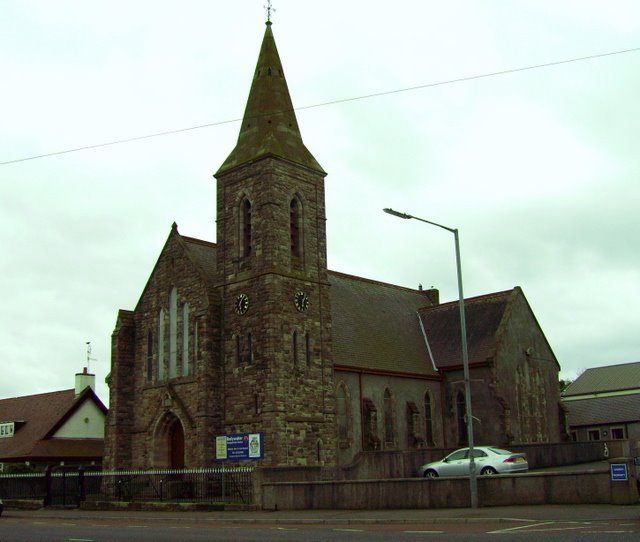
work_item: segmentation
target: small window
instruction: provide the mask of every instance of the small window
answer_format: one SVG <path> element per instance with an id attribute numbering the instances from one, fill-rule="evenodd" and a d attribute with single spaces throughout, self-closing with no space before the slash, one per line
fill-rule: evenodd
<path id="1" fill-rule="evenodd" d="M 588 440 L 591 441 L 597 441 L 601 440 L 600 434 L 600 430 L 598 429 L 591 429 L 589 430 L 588 431 Z"/>
<path id="2" fill-rule="evenodd" d="M 185 303 L 183 307 L 183 325 L 182 336 L 183 340 L 182 349 L 182 376 L 189 376 L 191 373 L 191 369 L 189 351 L 189 304 Z"/>
<path id="3" fill-rule="evenodd" d="M 291 254 L 295 257 L 299 257 L 301 253 L 300 246 L 300 209 L 298 200 L 295 197 L 290 204 L 290 230 Z"/>
<path id="4" fill-rule="evenodd" d="M 393 411 L 392 396 L 390 390 L 387 388 L 384 393 L 383 401 L 384 413 L 385 446 L 389 447 L 393 446 L 395 441 L 393 417 Z"/>
<path id="5" fill-rule="evenodd" d="M 349 421 L 349 398 L 346 386 L 343 382 L 340 382 L 337 387 L 336 392 L 336 414 L 338 438 L 340 448 L 344 449 L 349 447 L 349 434 L 350 430 Z"/>
<path id="6" fill-rule="evenodd" d="M 252 338 L 252 334 L 249 332 L 247 335 L 247 364 L 253 364 L 253 349 Z"/>
<path id="7" fill-rule="evenodd" d="M 177 375 L 177 351 L 178 347 L 177 334 L 177 300 L 178 296 L 177 291 L 175 287 L 171 289 L 169 296 L 169 378 L 175 378 Z"/>
<path id="8" fill-rule="evenodd" d="M 242 248 L 241 255 L 248 258 L 251 254 L 252 248 L 252 224 L 251 219 L 252 217 L 251 204 L 248 199 L 245 198 L 241 205 L 241 222 Z"/>
<path id="9" fill-rule="evenodd" d="M 165 377 L 165 363 L 164 365 L 165 357 L 165 313 L 164 309 L 160 309 L 158 317 L 158 360 L 157 358 L 158 368 L 157 373 L 159 381 L 163 381 Z"/>
<path id="10" fill-rule="evenodd" d="M 295 367 L 297 367 L 299 362 L 298 357 L 298 340 L 297 333 L 298 332 L 294 331 L 292 337 L 292 349 L 293 363 Z"/>
<path id="11" fill-rule="evenodd" d="M 425 436 L 426 446 L 434 446 L 433 423 L 433 418 L 432 403 L 430 393 L 427 391 L 424 396 Z"/>
<path id="12" fill-rule="evenodd" d="M 366 450 L 375 450 L 380 449 L 380 440 L 378 436 L 377 419 L 377 409 L 373 401 L 367 398 L 362 398 L 362 422 L 363 444 L 363 448 Z"/>
<path id="13" fill-rule="evenodd" d="M 241 364 L 241 358 L 242 354 L 241 347 L 241 339 L 239 334 L 236 334 L 235 339 L 235 350 L 236 364 L 239 365 Z"/>
<path id="14" fill-rule="evenodd" d="M 611 428 L 611 439 L 614 440 L 622 440 L 625 438 L 625 434 L 624 427 L 613 427 L 615 428 Z"/>

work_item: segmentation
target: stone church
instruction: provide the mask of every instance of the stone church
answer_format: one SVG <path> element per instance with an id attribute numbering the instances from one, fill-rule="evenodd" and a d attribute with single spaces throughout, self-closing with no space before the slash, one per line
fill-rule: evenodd
<path id="1" fill-rule="evenodd" d="M 184 236 L 174 224 L 134 310 L 120 310 L 112 337 L 112 365 L 109 377 L 110 405 L 106 426 L 104 467 L 108 468 L 195 467 L 216 465 L 216 436 L 239 433 L 262 433 L 264 444 L 263 466 L 345 466 L 365 451 L 399 451 L 455 447 L 467 443 L 458 303 L 440 303 L 437 290 L 412 289 L 327 270 L 324 183 L 326 173 L 303 142 L 271 27 L 268 21 L 236 146 L 217 171 L 217 244 Z M 469 351 L 476 443 L 500 445 L 557 442 L 563 438 L 558 381 L 559 365 L 520 287 L 466 300 Z"/>

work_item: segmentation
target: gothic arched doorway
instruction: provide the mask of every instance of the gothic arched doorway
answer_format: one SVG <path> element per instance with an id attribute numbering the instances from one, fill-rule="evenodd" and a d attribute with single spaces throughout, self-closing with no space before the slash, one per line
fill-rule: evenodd
<path id="1" fill-rule="evenodd" d="M 154 439 L 154 466 L 175 469 L 180 469 L 185 467 L 185 439 L 183 426 L 179 418 L 171 412 L 166 412 L 157 424 Z"/>
<path id="2" fill-rule="evenodd" d="M 170 427 L 169 430 L 168 440 L 169 454 L 169 467 L 173 469 L 181 469 L 185 467 L 184 452 L 184 431 L 181 423 L 177 418 Z"/>

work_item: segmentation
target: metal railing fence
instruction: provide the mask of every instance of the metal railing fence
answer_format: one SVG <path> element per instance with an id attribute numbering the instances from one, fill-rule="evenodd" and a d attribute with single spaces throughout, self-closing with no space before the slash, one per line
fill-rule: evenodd
<path id="1" fill-rule="evenodd" d="M 0 474 L 0 494 L 3 499 L 26 499 L 41 500 L 47 505 L 79 505 L 81 501 L 159 502 L 239 503 L 250 505 L 253 501 L 253 467 L 212 467 L 212 468 L 105 471 L 64 470 L 33 474 Z"/>

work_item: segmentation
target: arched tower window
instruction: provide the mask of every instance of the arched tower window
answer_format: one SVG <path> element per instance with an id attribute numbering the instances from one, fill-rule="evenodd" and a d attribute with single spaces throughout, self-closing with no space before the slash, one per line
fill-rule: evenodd
<path id="1" fill-rule="evenodd" d="M 395 441 L 394 430 L 392 396 L 390 391 L 387 387 L 384 392 L 383 403 L 384 429 L 385 447 L 392 447 Z"/>
<path id="2" fill-rule="evenodd" d="M 173 378 L 177 376 L 177 288 L 172 288 L 169 297 L 169 378 Z"/>
<path id="3" fill-rule="evenodd" d="M 235 349 L 236 365 L 240 365 L 242 361 L 242 349 L 241 338 L 239 334 L 235 334 Z"/>
<path id="4" fill-rule="evenodd" d="M 296 368 L 299 364 L 298 353 L 298 338 L 297 331 L 294 331 L 292 337 L 292 348 L 293 364 Z"/>
<path id="5" fill-rule="evenodd" d="M 300 204 L 297 198 L 293 198 L 290 203 L 290 241 L 291 255 L 296 258 L 300 257 L 302 252 L 301 247 L 301 224 L 300 215 L 301 213 Z"/>
<path id="6" fill-rule="evenodd" d="M 254 360 L 253 351 L 253 341 L 251 332 L 250 331 L 247 335 L 247 364 L 253 364 Z"/>
<path id="7" fill-rule="evenodd" d="M 240 210 L 240 237 L 241 257 L 250 257 L 252 250 L 252 210 L 250 201 L 246 198 L 244 198 L 241 203 Z"/>
<path id="8" fill-rule="evenodd" d="M 427 391 L 424 396 L 424 406 L 425 436 L 426 446 L 434 446 L 433 427 L 433 418 L 432 403 L 430 393 Z"/>

